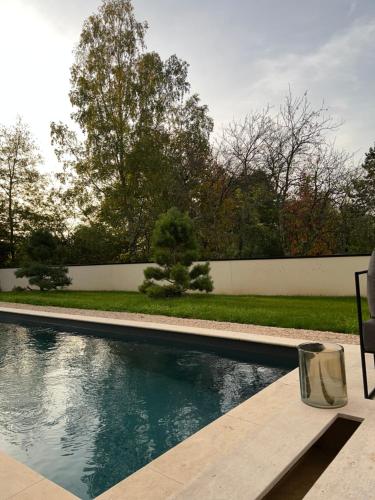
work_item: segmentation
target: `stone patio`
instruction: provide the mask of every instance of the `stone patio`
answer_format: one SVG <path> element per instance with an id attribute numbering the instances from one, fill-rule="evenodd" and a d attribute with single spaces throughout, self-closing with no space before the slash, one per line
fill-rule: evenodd
<path id="1" fill-rule="evenodd" d="M 159 500 L 168 498 L 192 500 L 245 500 L 262 498 L 340 415 L 363 422 L 304 498 L 316 499 L 321 498 L 333 500 L 374 498 L 373 487 L 373 476 L 375 468 L 375 425 L 374 402 L 363 399 L 359 351 L 358 346 L 346 344 L 345 352 L 349 402 L 344 408 L 333 410 L 320 410 L 307 406 L 300 401 L 298 370 L 294 370 L 130 476 L 99 496 L 97 500 Z M 279 337 L 258 333 L 231 331 L 219 329 L 156 323 L 147 320 L 137 321 L 99 316 L 93 311 L 67 313 L 66 309 L 55 311 L 44 311 L 37 307 L 32 310 L 13 305 L 9 308 L 3 306 L 0 311 L 16 312 L 23 308 L 22 313 L 34 316 L 57 317 L 61 319 L 76 319 L 79 313 L 81 321 L 96 321 L 100 323 L 145 327 L 149 329 L 173 331 L 177 333 L 236 339 L 245 341 L 296 347 L 301 342 L 311 339 L 301 334 L 300 338 Z M 44 499 L 68 500 L 76 497 L 8 457 L 0 455 L 1 500 L 12 498 L 34 500 Z"/>

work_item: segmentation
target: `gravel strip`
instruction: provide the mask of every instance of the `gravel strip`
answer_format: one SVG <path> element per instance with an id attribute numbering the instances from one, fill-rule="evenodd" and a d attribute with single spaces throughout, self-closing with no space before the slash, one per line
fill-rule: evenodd
<path id="1" fill-rule="evenodd" d="M 24 304 L 4 302 L 0 302 L 0 306 L 21 309 L 26 309 L 38 311 L 55 312 L 76 315 L 86 315 L 104 318 L 111 318 L 146 322 L 165 323 L 163 324 L 208 328 L 271 336 L 295 338 L 298 339 L 302 338 L 309 341 L 328 341 L 349 344 L 359 344 L 359 338 L 357 335 L 320 331 L 255 325 L 195 319 L 182 318 L 159 315 L 153 315 L 124 312 L 102 311 L 86 309 L 70 308 L 63 308 L 51 306 L 39 306 Z"/>

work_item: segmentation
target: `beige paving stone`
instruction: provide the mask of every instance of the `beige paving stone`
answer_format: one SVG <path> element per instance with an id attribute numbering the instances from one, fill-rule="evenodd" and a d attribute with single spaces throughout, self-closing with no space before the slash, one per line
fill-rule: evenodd
<path id="1" fill-rule="evenodd" d="M 258 425 L 227 416 L 224 416 L 204 428 L 169 451 L 165 453 L 151 463 L 150 467 L 182 483 L 187 483 L 193 479 L 218 456 L 227 452 L 250 433 L 256 433 L 259 429 Z"/>
<path id="2" fill-rule="evenodd" d="M 295 385 L 285 384 L 280 381 L 276 383 L 272 384 L 226 414 L 231 416 L 263 426 L 267 424 L 270 420 L 274 418 L 283 410 L 292 403 L 295 399 L 299 397 L 299 388 Z"/>
<path id="3" fill-rule="evenodd" d="M 279 379 L 278 378 L 278 382 L 282 382 L 284 384 L 298 385 L 299 387 L 299 372 L 298 368 L 296 368 L 285 375 Z"/>
<path id="4" fill-rule="evenodd" d="M 320 477 L 304 498 L 307 500 L 323 499 L 336 500 L 371 500 L 375 498 L 375 451 L 374 447 L 375 433 L 375 426 L 374 421 L 364 421 L 343 448 L 337 457 Z"/>
<path id="5" fill-rule="evenodd" d="M 151 469 L 147 466 L 135 473 L 125 480 L 119 483 L 96 498 L 96 500 L 164 500 L 181 489 L 182 485 L 176 481 Z"/>
<path id="6" fill-rule="evenodd" d="M 318 411 L 312 416 L 308 410 L 299 412 L 300 406 L 291 412 L 290 408 L 280 414 L 254 436 L 244 441 L 228 454 L 216 461 L 214 465 L 206 469 L 203 474 L 180 492 L 176 493 L 172 498 L 179 499 L 232 500 L 245 500 L 260 498 L 264 491 L 276 482 L 283 474 L 304 452 L 329 425 L 336 417 L 323 411 Z"/>
<path id="7" fill-rule="evenodd" d="M 4 500 L 43 480 L 43 476 L 32 470 L 26 466 L 6 455 L 0 452 L 0 500 Z"/>
<path id="8" fill-rule="evenodd" d="M 21 492 L 10 498 L 13 500 L 78 500 L 78 497 L 77 497 L 54 483 L 46 479 L 45 479 L 27 488 Z"/>
<path id="9" fill-rule="evenodd" d="M 172 497 L 176 499 L 194 500 L 204 498 L 208 500 L 222 500 L 227 499 L 236 500 L 261 498 L 329 426 L 339 416 L 347 416 L 364 422 L 316 484 L 316 497 L 312 492 L 309 498 L 336 499 L 354 498 L 367 500 L 375 497 L 374 491 L 375 463 L 375 441 L 370 437 L 375 435 L 375 402 L 364 399 L 362 395 L 362 383 L 357 351 L 348 352 L 349 403 L 344 408 L 324 410 L 309 407 L 296 398 L 292 398 L 290 403 L 282 410 L 277 408 L 283 395 L 280 385 L 285 385 L 282 378 L 231 412 L 238 415 L 247 407 L 252 412 L 251 405 L 258 399 L 258 406 L 269 405 L 265 413 L 273 412 L 273 417 L 269 418 L 265 427 L 251 440 L 244 440 L 231 452 L 219 458 L 212 466 L 208 468 L 194 481 Z M 273 410 L 270 403 L 262 402 L 262 396 L 268 392 L 274 392 L 275 399 L 279 393 L 280 400 L 274 402 Z M 335 486 L 342 475 L 346 475 L 344 485 L 336 491 Z M 361 438 L 366 445 L 364 454 L 361 458 Z M 362 476 L 363 481 L 359 489 L 355 486 Z M 289 382 L 293 385 L 293 374 L 288 374 Z M 362 474 L 356 475 L 357 464 Z M 352 467 L 351 473 L 345 470 Z"/>

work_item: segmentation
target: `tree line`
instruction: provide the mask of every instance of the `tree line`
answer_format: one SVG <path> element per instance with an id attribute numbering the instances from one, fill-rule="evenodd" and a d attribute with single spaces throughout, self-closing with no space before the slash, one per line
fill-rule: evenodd
<path id="1" fill-rule="evenodd" d="M 200 259 L 237 258 L 369 253 L 375 245 L 375 149 L 371 148 L 360 166 L 353 165 L 353 155 L 334 146 L 334 135 L 339 133 L 340 124 L 335 122 L 324 105 L 316 107 L 309 102 L 308 95 L 295 96 L 289 90 L 280 108 L 269 107 L 249 113 L 244 119 L 233 121 L 218 135 L 213 134 L 214 124 L 207 107 L 192 90 L 188 78 L 188 64 L 175 55 L 163 60 L 158 53 L 147 49 L 145 42 L 147 24 L 136 20 L 131 0 L 105 0 L 97 11 L 84 22 L 71 71 L 70 99 L 74 129 L 58 121 L 51 124 L 51 140 L 62 169 L 53 180 L 40 173 L 41 158 L 29 128 L 19 118 L 13 127 L 0 126 L 0 264 L 10 266 L 19 265 L 24 258 L 30 235 L 39 229 L 48 229 L 55 238 L 55 263 L 86 264 L 145 261 L 150 260 L 152 233 L 156 220 L 173 206 L 191 217 L 197 235 Z"/>

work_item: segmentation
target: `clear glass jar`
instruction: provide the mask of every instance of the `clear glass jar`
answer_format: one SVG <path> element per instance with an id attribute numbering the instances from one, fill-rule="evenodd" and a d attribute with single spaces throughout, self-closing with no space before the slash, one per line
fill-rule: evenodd
<path id="1" fill-rule="evenodd" d="M 302 401 L 311 406 L 319 408 L 338 408 L 347 405 L 347 392 L 344 353 L 344 349 L 341 345 L 330 343 L 306 343 L 298 345 L 301 397 Z"/>

